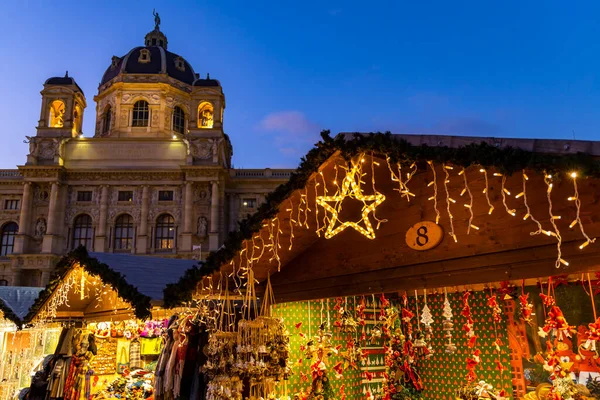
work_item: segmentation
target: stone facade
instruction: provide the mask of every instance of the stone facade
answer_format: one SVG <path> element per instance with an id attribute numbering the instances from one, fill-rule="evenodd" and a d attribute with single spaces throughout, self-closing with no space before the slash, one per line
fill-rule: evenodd
<path id="1" fill-rule="evenodd" d="M 96 123 L 93 137 L 84 137 L 81 129 L 86 101 L 83 93 L 72 77 L 49 78 L 44 85 L 40 117 L 36 135 L 26 139 L 30 146 L 26 163 L 13 170 L 0 170 L 0 232 L 2 239 L 0 258 L 0 284 L 34 286 L 45 285 L 59 257 L 81 244 L 96 252 L 120 252 L 186 258 L 204 257 L 208 251 L 218 249 L 228 232 L 234 230 L 238 221 L 255 212 L 270 191 L 288 180 L 292 170 L 247 170 L 231 168 L 232 144 L 223 130 L 225 99 L 220 83 L 211 78 L 201 79 L 181 57 L 166 51 L 166 37 L 157 28 L 146 36 L 146 47 L 139 47 L 122 57 L 114 57 L 102 80 L 96 96 Z M 153 61 L 157 66 L 156 72 L 148 68 Z M 151 45 L 157 36 L 161 45 Z"/>

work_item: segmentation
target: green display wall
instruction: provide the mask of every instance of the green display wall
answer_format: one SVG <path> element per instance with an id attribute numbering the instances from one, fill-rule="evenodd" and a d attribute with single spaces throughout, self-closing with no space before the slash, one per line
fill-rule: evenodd
<path id="1" fill-rule="evenodd" d="M 429 359 L 420 361 L 420 371 L 425 388 L 422 393 L 423 399 L 454 399 L 456 390 L 465 384 L 466 368 L 466 359 L 471 352 L 468 348 L 466 335 L 462 327 L 465 322 L 465 317 L 461 315 L 462 305 L 462 293 L 449 293 L 448 297 L 454 312 L 455 331 L 453 340 L 458 350 L 453 354 L 444 353 L 444 341 L 442 328 L 443 294 L 428 294 L 428 304 L 434 319 L 432 345 L 435 352 Z M 337 317 L 334 298 L 307 302 L 284 303 L 274 306 L 273 314 L 283 317 L 291 336 L 291 363 L 293 367 L 293 375 L 287 383 L 279 386 L 280 395 L 292 396 L 297 393 L 308 390 L 311 384 L 310 360 L 305 360 L 300 349 L 310 335 L 314 336 L 321 323 L 329 323 L 329 330 L 333 335 L 333 344 L 344 347 L 350 337 L 361 338 L 361 327 L 354 335 L 342 332 L 333 325 Z M 504 388 L 510 397 L 512 393 L 511 385 L 510 358 L 505 315 L 495 329 L 491 311 L 487 304 L 487 292 L 474 292 L 470 299 L 470 303 L 476 333 L 479 337 L 477 346 L 481 351 L 481 361 L 476 371 L 479 380 L 484 380 L 498 389 Z M 328 366 L 328 370 L 337 400 L 341 398 L 342 389 L 348 399 L 366 399 L 369 393 L 376 397 L 383 394 L 382 384 L 385 365 L 383 345 L 381 341 L 365 341 L 362 346 L 368 355 L 364 364 L 358 369 L 345 371 L 342 378 L 337 379 L 331 367 L 344 359 L 338 355 L 332 357 Z M 379 296 L 365 296 L 365 333 L 369 337 L 379 315 L 381 307 Z M 497 368 L 498 353 L 494 344 L 497 331 L 502 341 L 500 348 L 499 360 L 506 369 L 502 374 Z M 353 313 L 361 297 L 349 297 L 344 299 L 347 309 Z M 415 315 L 413 322 L 416 328 L 416 317 L 417 311 L 414 294 L 409 299 L 409 307 Z M 419 315 L 423 306 L 423 294 L 419 293 Z M 392 304 L 399 307 L 399 300 L 392 300 Z"/>

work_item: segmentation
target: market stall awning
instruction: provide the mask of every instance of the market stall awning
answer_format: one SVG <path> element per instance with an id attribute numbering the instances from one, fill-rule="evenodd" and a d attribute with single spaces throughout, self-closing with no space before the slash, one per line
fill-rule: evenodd
<path id="1" fill-rule="evenodd" d="M 108 253 L 90 252 L 89 256 L 108 266 L 115 271 L 124 275 L 128 282 L 134 285 L 144 295 L 150 297 L 153 302 L 162 302 L 164 288 L 168 284 L 177 282 L 184 274 L 187 270 L 198 265 L 198 261 L 191 260 L 146 256 L 139 256 L 128 254 Z"/>
<path id="2" fill-rule="evenodd" d="M 197 261 L 161 258 L 157 257 L 102 253 L 89 253 L 81 246 L 60 260 L 48 285 L 39 295 L 25 318 L 25 322 L 30 323 L 39 320 L 56 320 L 109 318 L 113 319 L 134 318 L 145 319 L 151 316 L 152 307 L 162 304 L 161 292 L 167 282 L 175 282 L 189 269 L 196 265 Z"/>
<path id="3" fill-rule="evenodd" d="M 0 310 L 4 318 L 13 322 L 16 326 L 21 327 L 23 319 L 27 314 L 30 308 L 34 303 L 43 289 L 36 287 L 1 286 L 0 287 Z"/>
<path id="4" fill-rule="evenodd" d="M 205 275 L 217 272 L 240 275 L 249 267 L 261 283 L 270 275 L 277 301 L 289 301 L 425 288 L 496 282 L 594 270 L 600 267 L 600 245 L 593 243 L 600 232 L 600 203 L 597 197 L 600 178 L 600 142 L 459 137 L 425 135 L 343 134 L 331 139 L 326 131 L 322 141 L 304 157 L 300 166 L 288 182 L 271 193 L 257 213 L 242 222 L 239 231 L 231 233 L 221 249 L 210 254 L 202 268 L 188 271 L 185 278 L 165 289 L 165 305 L 172 306 L 190 299 Z M 428 221 L 438 232 L 436 237 L 423 235 L 427 231 L 419 230 L 411 234 L 424 248 L 410 247 L 407 238 L 411 228 Z"/>

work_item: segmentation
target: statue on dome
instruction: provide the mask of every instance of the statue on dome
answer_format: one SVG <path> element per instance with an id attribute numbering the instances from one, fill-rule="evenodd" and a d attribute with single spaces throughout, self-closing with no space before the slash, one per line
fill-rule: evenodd
<path id="1" fill-rule="evenodd" d="M 160 26 L 161 20 L 159 15 L 160 14 L 156 12 L 154 8 L 153 11 L 153 13 L 155 25 L 155 30 L 160 30 Z"/>

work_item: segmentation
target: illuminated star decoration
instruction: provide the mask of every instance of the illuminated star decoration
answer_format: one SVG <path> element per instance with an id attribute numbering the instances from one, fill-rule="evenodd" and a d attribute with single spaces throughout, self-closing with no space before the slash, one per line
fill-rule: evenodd
<path id="1" fill-rule="evenodd" d="M 332 196 L 317 196 L 316 202 L 331 214 L 329 224 L 325 233 L 325 238 L 329 239 L 349 227 L 354 229 L 368 238 L 375 239 L 375 232 L 369 218 L 369 214 L 386 199 L 384 195 L 376 191 L 371 195 L 364 195 L 360 186 L 360 180 L 363 175 L 359 163 L 352 162 L 352 167 L 348 169 L 345 177 L 342 183 L 341 190 Z M 349 197 L 363 202 L 362 213 L 360 221 L 356 222 L 347 221 L 343 222 L 338 219 L 338 215 L 341 211 L 343 199 Z M 331 202 L 335 202 L 334 206 L 327 204 Z M 336 227 L 338 222 L 341 223 Z"/>

